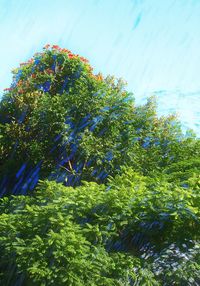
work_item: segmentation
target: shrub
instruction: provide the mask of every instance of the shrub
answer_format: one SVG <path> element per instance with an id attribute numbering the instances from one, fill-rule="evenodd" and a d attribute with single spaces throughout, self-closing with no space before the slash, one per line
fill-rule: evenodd
<path id="1" fill-rule="evenodd" d="M 139 175 L 130 168 L 123 168 L 123 174 L 114 178 L 110 178 L 107 185 L 99 185 L 93 182 L 86 182 L 76 189 L 52 182 L 45 181 L 40 183 L 34 196 L 19 196 L 1 199 L 0 231 L 2 235 L 0 239 L 1 258 L 1 280 L 3 285 L 14 285 L 17 281 L 23 285 L 198 285 L 200 270 L 199 266 L 200 258 L 200 226 L 200 205 L 199 177 L 190 178 L 188 182 L 190 186 L 186 189 L 172 183 Z"/>

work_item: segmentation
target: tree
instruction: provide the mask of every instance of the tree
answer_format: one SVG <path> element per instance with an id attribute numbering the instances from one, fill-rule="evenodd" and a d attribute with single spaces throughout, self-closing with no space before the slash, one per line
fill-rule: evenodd
<path id="1" fill-rule="evenodd" d="M 127 92 L 123 91 L 123 87 L 121 81 L 115 82 L 113 78 L 102 79 L 101 75 L 92 75 L 92 69 L 84 58 L 74 55 L 69 51 L 53 46 L 52 49 L 46 49 L 43 53 L 35 55 L 33 59 L 14 71 L 13 83 L 1 102 L 0 110 L 1 126 L 1 173 L 4 177 L 4 185 L 6 185 L 6 175 L 13 193 L 17 193 L 19 189 L 25 191 L 34 188 L 39 176 L 43 178 L 51 175 L 58 180 L 68 177 L 68 184 L 74 184 L 80 181 L 80 174 L 86 173 L 85 177 L 104 179 L 112 168 L 109 157 L 110 151 L 110 142 L 114 143 L 123 141 L 120 129 L 123 121 L 128 119 L 132 106 L 128 102 L 132 100 Z M 104 159 L 105 171 L 101 170 L 99 161 L 102 165 L 103 156 L 109 159 Z M 89 154 L 95 143 L 96 149 Z M 57 171 L 54 176 L 51 171 Z M 104 143 L 106 137 L 108 142 Z"/>
<path id="2" fill-rule="evenodd" d="M 19 68 L 13 71 L 14 76 L 11 86 L 5 93 L 0 105 L 0 177 L 4 179 L 0 181 L 1 194 L 24 194 L 35 188 L 39 179 L 47 178 L 73 186 L 80 185 L 82 180 L 93 181 L 100 183 L 105 182 L 109 175 L 115 176 L 123 165 L 132 166 L 135 170 L 147 175 L 151 173 L 153 176 L 173 163 L 177 163 L 181 158 L 184 149 L 184 156 L 189 157 L 189 146 L 195 143 L 187 145 L 177 119 L 173 116 L 157 118 L 156 109 L 156 103 L 154 98 L 150 98 L 144 106 L 135 106 L 133 95 L 126 91 L 123 81 L 110 76 L 105 78 L 100 74 L 94 75 L 87 60 L 57 46 L 51 47 L 47 46 L 42 53 L 38 53 L 26 63 L 21 64 Z"/>

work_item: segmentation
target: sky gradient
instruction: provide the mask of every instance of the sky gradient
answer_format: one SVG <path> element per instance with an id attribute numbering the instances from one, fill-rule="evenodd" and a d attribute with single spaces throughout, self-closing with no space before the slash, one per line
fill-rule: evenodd
<path id="1" fill-rule="evenodd" d="M 57 44 L 83 56 L 89 59 L 96 72 L 101 72 L 105 75 L 109 74 L 124 78 L 128 83 L 128 90 L 133 92 L 137 103 L 143 102 L 146 97 L 155 94 L 158 98 L 158 105 L 159 115 L 177 111 L 184 126 L 193 128 L 200 136 L 200 113 L 198 108 L 200 105 L 200 0 L 162 0 L 80 0 L 0 0 L 0 33 L 1 37 L 0 54 L 1 69 L 0 74 L 0 93 L 11 84 L 11 70 L 30 58 L 36 52 L 41 51 L 45 44 Z"/>

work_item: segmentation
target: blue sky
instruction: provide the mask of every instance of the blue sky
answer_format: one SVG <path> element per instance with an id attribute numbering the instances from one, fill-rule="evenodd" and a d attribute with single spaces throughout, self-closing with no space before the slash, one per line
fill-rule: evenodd
<path id="1" fill-rule="evenodd" d="M 128 89 L 134 93 L 136 102 L 140 102 L 149 95 L 156 94 L 158 98 L 158 105 L 160 114 L 172 111 L 178 111 L 180 118 L 185 125 L 193 128 L 200 134 L 200 114 L 198 108 L 200 104 L 200 0 L 116 0 L 9 0 L 0 0 L 0 33 L 1 37 L 0 54 L 0 92 L 11 84 L 11 70 L 22 62 L 30 58 L 35 52 L 40 51 L 45 44 L 57 44 L 83 56 L 89 59 L 96 72 L 101 71 L 104 75 L 111 74 L 117 77 L 123 77 L 128 83 Z"/>

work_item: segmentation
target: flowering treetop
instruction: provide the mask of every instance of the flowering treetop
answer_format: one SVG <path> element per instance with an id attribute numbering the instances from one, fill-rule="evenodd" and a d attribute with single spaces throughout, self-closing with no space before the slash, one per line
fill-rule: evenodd
<path id="1" fill-rule="evenodd" d="M 57 45 L 52 45 L 47 44 L 43 49 L 43 52 L 37 53 L 30 59 L 26 62 L 21 63 L 19 68 L 17 68 L 12 71 L 14 75 L 12 84 L 10 88 L 3 89 L 4 91 L 11 92 L 17 92 L 21 94 L 25 92 L 30 92 L 36 89 L 41 90 L 45 92 L 63 93 L 65 91 L 67 84 L 72 78 L 77 79 L 85 74 L 85 76 L 92 78 L 95 80 L 104 80 L 101 74 L 94 75 L 92 67 L 90 65 L 88 60 L 83 57 L 72 53 L 69 49 L 61 48 Z"/>

